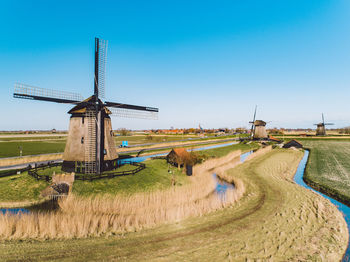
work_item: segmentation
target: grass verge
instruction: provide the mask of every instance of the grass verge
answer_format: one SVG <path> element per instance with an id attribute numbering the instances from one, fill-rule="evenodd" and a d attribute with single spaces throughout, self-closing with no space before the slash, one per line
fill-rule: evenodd
<path id="1" fill-rule="evenodd" d="M 309 160 L 307 164 L 306 171 L 304 177 L 305 182 L 312 187 L 317 190 L 332 197 L 341 202 L 349 206 L 350 206 L 350 190 L 349 192 L 350 184 L 350 141 L 313 141 L 309 140 L 303 142 L 304 146 L 310 150 Z"/>

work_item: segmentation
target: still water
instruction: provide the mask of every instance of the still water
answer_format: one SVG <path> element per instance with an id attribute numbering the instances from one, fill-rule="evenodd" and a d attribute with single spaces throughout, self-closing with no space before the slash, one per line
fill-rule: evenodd
<path id="1" fill-rule="evenodd" d="M 8 208 L 6 209 L 0 209 L 0 213 L 5 214 L 5 213 L 10 214 L 25 213 L 29 213 L 30 211 L 28 209 L 24 208 Z"/>
<path id="2" fill-rule="evenodd" d="M 223 199 L 227 190 L 234 190 L 234 185 L 230 183 L 228 183 L 220 179 L 219 178 L 216 174 L 213 174 L 213 178 L 215 179 L 216 185 L 216 193 Z M 240 155 L 240 162 L 243 163 L 249 155 L 253 153 L 253 151 L 250 151 Z"/>

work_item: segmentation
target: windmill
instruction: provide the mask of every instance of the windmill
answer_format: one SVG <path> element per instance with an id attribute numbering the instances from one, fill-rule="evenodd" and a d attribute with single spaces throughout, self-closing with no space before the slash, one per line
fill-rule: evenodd
<path id="1" fill-rule="evenodd" d="M 204 130 L 200 123 L 199 124 L 199 128 L 201 134 L 202 132 L 203 134 Z"/>
<path id="2" fill-rule="evenodd" d="M 324 126 L 329 125 L 334 125 L 334 123 L 325 123 L 324 119 L 324 115 L 322 112 L 322 121 L 321 123 L 313 124 L 317 126 L 316 133 L 317 136 L 325 136 L 326 134 L 326 127 Z"/>
<path id="3" fill-rule="evenodd" d="M 256 115 L 257 107 L 256 105 L 254 113 L 253 120 L 249 122 L 249 123 L 253 124 L 251 126 L 250 139 L 253 140 L 267 139 L 268 138 L 265 126 L 266 126 L 266 122 L 265 122 L 262 120 L 256 120 Z"/>
<path id="4" fill-rule="evenodd" d="M 114 140 L 110 116 L 150 119 L 157 119 L 158 115 L 158 108 L 126 104 L 115 102 L 102 102 L 101 98 L 105 98 L 105 68 L 107 53 L 107 41 L 95 37 L 95 46 L 94 91 L 93 95 L 84 100 L 82 96 L 76 93 L 52 90 L 16 83 L 13 96 L 18 98 L 76 105 L 67 113 L 71 114 L 67 141 L 63 157 L 62 171 L 90 174 L 99 174 L 107 170 L 111 170 L 117 167 L 117 161 L 118 157 Z"/>

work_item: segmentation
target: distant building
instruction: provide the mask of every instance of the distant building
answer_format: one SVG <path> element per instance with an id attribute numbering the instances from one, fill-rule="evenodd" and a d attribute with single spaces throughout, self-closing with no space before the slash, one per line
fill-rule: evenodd
<path id="1" fill-rule="evenodd" d="M 300 142 L 294 139 L 291 140 L 284 145 L 283 148 L 292 148 L 290 147 L 298 148 L 302 148 L 303 146 Z"/>

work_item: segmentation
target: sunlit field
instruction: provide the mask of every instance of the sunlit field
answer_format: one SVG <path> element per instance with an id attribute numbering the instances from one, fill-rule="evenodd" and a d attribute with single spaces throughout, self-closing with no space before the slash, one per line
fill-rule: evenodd
<path id="1" fill-rule="evenodd" d="M 350 141 L 329 141 L 321 140 L 317 141 L 305 140 L 303 142 L 305 146 L 310 149 L 310 156 L 305 175 L 305 179 L 310 185 L 335 198 L 340 201 L 350 205 Z"/>

